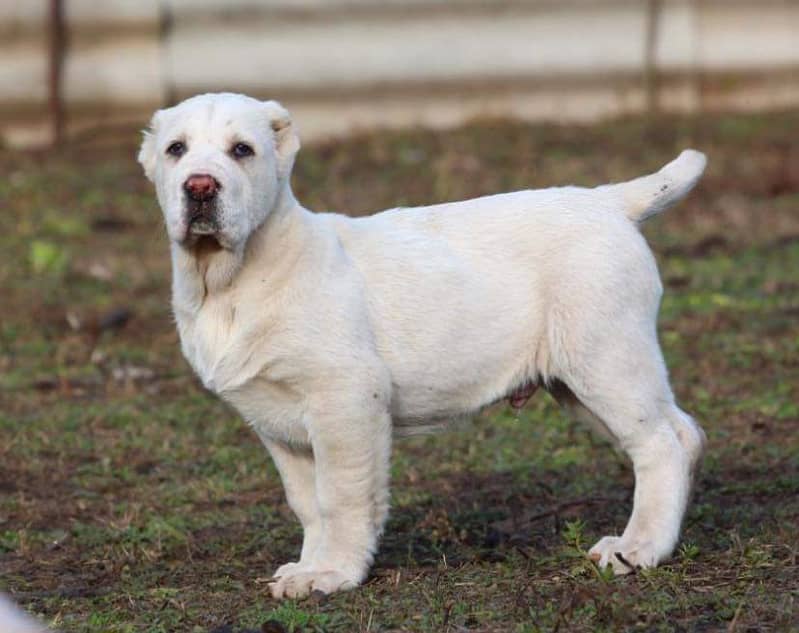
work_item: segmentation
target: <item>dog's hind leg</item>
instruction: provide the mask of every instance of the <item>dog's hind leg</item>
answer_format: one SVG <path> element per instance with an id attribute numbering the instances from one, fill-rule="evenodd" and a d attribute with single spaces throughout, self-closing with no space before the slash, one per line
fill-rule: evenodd
<path id="1" fill-rule="evenodd" d="M 546 385 L 546 389 L 559 405 L 567 411 L 573 418 L 582 423 L 589 428 L 599 436 L 615 444 L 616 439 L 607 426 L 601 419 L 586 407 L 562 381 L 555 379 Z"/>
<path id="2" fill-rule="evenodd" d="M 584 409 L 598 419 L 632 460 L 635 476 L 634 510 L 622 535 L 603 537 L 588 554 L 601 566 L 611 565 L 616 573 L 626 573 L 638 567 L 652 567 L 671 554 L 677 542 L 692 483 L 692 475 L 702 451 L 704 436 L 698 426 L 676 406 L 653 327 L 642 326 L 634 317 L 612 329 L 616 335 L 607 330 L 592 339 L 585 349 L 592 350 L 570 364 L 571 371 L 562 378 Z"/>
<path id="3" fill-rule="evenodd" d="M 390 472 L 392 437 L 391 430 L 387 433 L 376 433 L 374 439 L 374 469 L 375 477 L 372 490 L 373 513 L 372 517 L 376 539 L 381 537 L 389 514 L 390 502 Z M 381 426 L 392 427 L 389 414 L 381 414 Z"/>
<path id="4" fill-rule="evenodd" d="M 668 411 L 668 418 L 676 434 L 689 456 L 691 463 L 691 467 L 692 475 L 695 475 L 704 451 L 707 440 L 705 432 L 693 418 L 688 414 L 675 405 Z"/>

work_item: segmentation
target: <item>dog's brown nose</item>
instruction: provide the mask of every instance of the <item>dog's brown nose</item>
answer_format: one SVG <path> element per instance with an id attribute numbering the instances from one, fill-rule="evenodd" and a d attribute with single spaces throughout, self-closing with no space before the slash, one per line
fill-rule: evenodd
<path id="1" fill-rule="evenodd" d="M 191 198 L 198 201 L 206 201 L 214 198 L 220 186 L 213 177 L 207 174 L 196 174 L 189 177 L 184 184 L 184 188 Z"/>

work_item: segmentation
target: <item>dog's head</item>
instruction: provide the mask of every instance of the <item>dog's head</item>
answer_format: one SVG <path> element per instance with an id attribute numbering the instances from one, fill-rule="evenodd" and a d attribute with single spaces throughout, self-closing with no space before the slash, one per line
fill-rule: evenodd
<path id="1" fill-rule="evenodd" d="M 274 100 L 264 102 L 241 95 L 224 93 L 201 95 L 188 99 L 173 107 L 156 112 L 144 137 L 138 157 L 147 177 L 155 183 L 158 199 L 163 211 L 170 240 L 186 248 L 205 247 L 240 252 L 250 234 L 264 222 L 289 178 L 299 142 L 287 110 Z"/>

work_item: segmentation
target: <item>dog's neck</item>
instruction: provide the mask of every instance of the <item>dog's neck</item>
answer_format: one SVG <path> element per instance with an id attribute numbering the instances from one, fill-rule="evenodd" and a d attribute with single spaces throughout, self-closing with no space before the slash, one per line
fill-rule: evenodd
<path id="1" fill-rule="evenodd" d="M 289 183 L 285 183 L 277 196 L 272 209 L 264 221 L 248 238 L 245 243 L 233 249 L 222 249 L 203 252 L 197 249 L 191 250 L 175 243 L 171 244 L 173 281 L 172 286 L 172 303 L 177 317 L 190 317 L 196 314 L 210 296 L 222 294 L 232 288 L 246 260 L 257 259 L 263 282 L 268 283 L 273 279 L 277 282 L 284 274 L 282 262 L 286 261 L 285 243 L 299 244 L 302 240 L 286 240 L 288 233 L 302 232 L 305 228 L 303 218 L 306 213 L 294 196 Z"/>

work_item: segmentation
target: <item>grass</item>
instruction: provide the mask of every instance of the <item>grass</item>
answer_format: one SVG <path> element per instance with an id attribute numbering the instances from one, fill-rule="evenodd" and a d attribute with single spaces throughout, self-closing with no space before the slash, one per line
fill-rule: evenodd
<path id="1" fill-rule="evenodd" d="M 323 599 L 277 603 L 270 600 L 264 579 L 299 550 L 301 534 L 284 501 L 278 477 L 255 436 L 230 410 L 201 389 L 181 358 L 168 305 L 169 277 L 166 239 L 152 192 L 133 161 L 135 138 L 123 136 L 114 150 L 75 146 L 53 154 L 0 153 L 0 287 L 0 589 L 62 631 L 437 631 L 510 632 L 559 631 L 786 631 L 799 629 L 799 327 L 799 152 L 791 137 L 799 126 L 799 114 L 621 121 L 594 127 L 556 127 L 485 121 L 447 132 L 413 131 L 376 134 L 302 149 L 293 180 L 299 198 L 312 208 L 363 212 L 403 204 L 419 204 L 521 188 L 625 179 L 660 166 L 688 144 L 707 151 L 711 164 L 701 187 L 682 205 L 648 224 L 644 230 L 657 255 L 666 288 L 659 327 L 676 393 L 684 407 L 701 419 L 711 442 L 679 549 L 665 566 L 615 579 L 588 563 L 583 553 L 598 537 L 622 529 L 631 505 L 632 473 L 624 458 L 563 415 L 545 395 L 539 395 L 518 415 L 503 407 L 489 409 L 467 431 L 397 442 L 393 464 L 393 512 L 373 572 L 363 589 Z"/>

